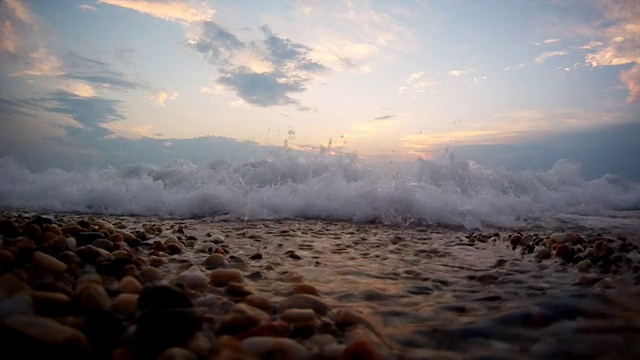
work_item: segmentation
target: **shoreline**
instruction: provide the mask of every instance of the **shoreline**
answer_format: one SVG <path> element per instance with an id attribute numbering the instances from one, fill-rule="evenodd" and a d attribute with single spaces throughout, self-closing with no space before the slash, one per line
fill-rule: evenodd
<path id="1" fill-rule="evenodd" d="M 136 216 L 69 214 L 6 210 L 1 212 L 3 241 L 0 285 L 3 334 L 29 344 L 40 344 L 52 351 L 76 351 L 80 359 L 90 353 L 98 358 L 157 358 L 166 352 L 201 359 L 266 357 L 277 353 L 283 358 L 372 358 L 419 359 L 422 353 L 432 357 L 464 358 L 488 354 L 518 358 L 545 358 L 562 352 L 579 353 L 585 340 L 577 338 L 574 345 L 554 345 L 553 337 L 562 337 L 562 325 L 588 329 L 609 325 L 621 340 L 640 341 L 640 314 L 629 297 L 640 295 L 635 275 L 640 269 L 636 232 L 623 239 L 594 231 L 538 234 L 528 230 L 454 230 L 441 227 L 421 227 L 311 220 L 229 220 L 169 218 Z M 47 326 L 67 333 L 63 340 L 27 332 L 25 324 Z M 118 329 L 111 333 L 92 333 L 110 323 Z M 182 325 L 187 338 L 172 339 Z M 13 308 L 7 305 L 25 302 L 31 306 Z M 613 346 L 609 352 L 630 350 Z"/>

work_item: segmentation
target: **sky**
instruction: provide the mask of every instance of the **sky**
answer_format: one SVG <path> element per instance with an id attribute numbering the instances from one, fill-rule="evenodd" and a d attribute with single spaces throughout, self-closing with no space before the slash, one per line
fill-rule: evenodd
<path id="1" fill-rule="evenodd" d="M 171 153 L 176 147 L 197 148 L 201 156 L 212 143 L 223 144 L 228 153 L 263 145 L 315 152 L 344 152 L 366 157 L 428 158 L 452 148 L 493 159 L 527 143 L 538 148 L 515 161 L 524 161 L 556 145 L 550 161 L 578 151 L 588 162 L 590 147 L 581 142 L 582 137 L 611 152 L 613 158 L 627 157 L 620 171 L 631 171 L 640 152 L 640 0 L 343 1 L 339 0 L 240 1 L 168 0 L 0 0 L 0 157 L 9 156 L 36 167 L 54 166 L 59 159 L 108 162 L 145 153 Z"/>

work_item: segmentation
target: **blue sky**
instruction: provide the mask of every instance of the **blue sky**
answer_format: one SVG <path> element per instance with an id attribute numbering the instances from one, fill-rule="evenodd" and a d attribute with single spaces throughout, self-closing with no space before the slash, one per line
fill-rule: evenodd
<path id="1" fill-rule="evenodd" d="M 28 153 L 29 158 L 78 153 L 99 155 L 105 151 L 95 143 L 157 139 L 170 148 L 175 140 L 212 136 L 251 141 L 257 143 L 317 151 L 323 146 L 364 156 L 387 155 L 428 158 L 446 148 L 458 146 L 488 146 L 540 141 L 552 135 L 592 132 L 605 127 L 640 121 L 640 2 L 634 0 L 394 1 L 218 1 L 110 0 L 88 1 L 4 0 L 0 2 L 0 123 L 2 127 L 0 156 Z"/>

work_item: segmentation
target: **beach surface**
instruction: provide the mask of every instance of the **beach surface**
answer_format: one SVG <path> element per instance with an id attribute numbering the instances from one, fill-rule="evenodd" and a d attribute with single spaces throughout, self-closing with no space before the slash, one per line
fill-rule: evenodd
<path id="1" fill-rule="evenodd" d="M 640 308 L 638 304 L 640 220 L 636 211 L 598 222 L 601 227 L 571 225 L 571 218 L 548 225 L 532 224 L 512 229 L 485 229 L 478 231 L 432 226 L 395 226 L 313 220 L 229 220 L 41 213 L 1 212 L 0 301 L 1 334 L 15 354 L 48 358 L 183 359 L 250 359 L 254 358 L 303 359 L 519 359 L 586 358 L 621 359 L 640 358 Z"/>

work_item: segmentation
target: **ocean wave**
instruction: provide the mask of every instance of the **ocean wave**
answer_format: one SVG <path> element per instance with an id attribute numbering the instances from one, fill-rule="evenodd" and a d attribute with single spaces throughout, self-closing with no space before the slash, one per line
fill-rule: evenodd
<path id="1" fill-rule="evenodd" d="M 418 160 L 411 162 L 367 161 L 351 156 L 330 156 L 302 157 L 283 155 L 237 164 L 217 160 L 204 166 L 197 166 L 187 161 L 175 161 L 164 167 L 136 166 L 68 171 L 52 169 L 41 172 L 32 172 L 10 158 L 0 159 L 0 206 L 13 209 L 127 215 L 153 215 L 179 217 L 220 216 L 243 219 L 278 219 L 299 218 L 401 224 L 416 223 L 453 225 L 474 228 L 485 226 L 513 226 L 524 221 L 547 218 L 556 215 L 574 215 L 605 216 L 612 211 L 640 210 L 640 185 L 611 175 L 587 182 L 581 175 L 579 165 L 562 160 L 546 171 L 515 172 L 485 167 L 469 161 L 456 162 L 452 158 L 437 160 Z"/>

